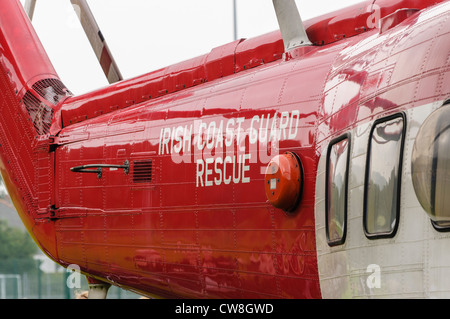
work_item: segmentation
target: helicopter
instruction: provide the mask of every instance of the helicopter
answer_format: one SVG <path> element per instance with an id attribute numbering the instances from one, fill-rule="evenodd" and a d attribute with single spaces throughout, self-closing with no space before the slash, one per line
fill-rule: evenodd
<path id="1" fill-rule="evenodd" d="M 294 1 L 272 0 L 280 29 L 254 38 L 240 39 L 212 49 L 209 53 L 143 75 L 124 80 L 86 1 L 72 0 L 110 85 L 76 96 L 61 82 L 30 21 L 36 1 L 29 1 L 25 7 L 17 0 L 3 0 L 0 9 L 0 171 L 19 216 L 37 244 L 52 260 L 66 267 L 77 265 L 90 283 L 89 298 L 105 298 L 110 284 L 151 297 L 174 298 L 292 298 L 449 297 L 450 260 L 444 252 L 450 243 L 449 178 L 450 67 L 449 1 L 432 0 L 369 0 L 303 22 Z"/>

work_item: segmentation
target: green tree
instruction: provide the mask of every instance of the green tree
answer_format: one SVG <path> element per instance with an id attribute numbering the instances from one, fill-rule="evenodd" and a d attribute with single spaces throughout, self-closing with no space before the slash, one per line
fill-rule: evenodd
<path id="1" fill-rule="evenodd" d="M 28 233 L 17 228 L 10 227 L 7 222 L 8 221 L 0 220 L 0 273 L 18 273 L 18 274 L 35 270 L 35 261 L 33 260 L 33 256 L 37 251 L 37 247 Z"/>

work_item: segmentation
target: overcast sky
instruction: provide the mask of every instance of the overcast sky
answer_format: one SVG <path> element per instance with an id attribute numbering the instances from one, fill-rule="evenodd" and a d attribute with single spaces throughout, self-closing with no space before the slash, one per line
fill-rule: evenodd
<path id="1" fill-rule="evenodd" d="M 129 78 L 153 71 L 178 62 L 207 53 L 213 48 L 233 41 L 233 0 L 87 0 L 124 77 Z M 108 84 L 72 7 L 69 0 L 37 0 L 33 24 L 62 81 L 76 95 L 94 90 Z M 238 30 L 238 38 L 249 38 L 279 29 L 271 0 L 237 0 Z M 357 3 L 363 0 L 296 0 L 301 15 L 304 20 Z"/>

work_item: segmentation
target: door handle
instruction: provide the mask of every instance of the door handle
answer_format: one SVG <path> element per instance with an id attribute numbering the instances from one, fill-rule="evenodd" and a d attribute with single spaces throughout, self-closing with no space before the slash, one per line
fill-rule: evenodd
<path id="1" fill-rule="evenodd" d="M 109 164 L 91 164 L 74 167 L 73 167 L 69 169 L 73 172 L 80 173 L 96 173 L 99 180 L 102 176 L 103 170 L 103 168 L 113 168 L 124 169 L 124 173 L 127 174 L 129 173 L 129 162 L 127 159 L 123 165 Z"/>

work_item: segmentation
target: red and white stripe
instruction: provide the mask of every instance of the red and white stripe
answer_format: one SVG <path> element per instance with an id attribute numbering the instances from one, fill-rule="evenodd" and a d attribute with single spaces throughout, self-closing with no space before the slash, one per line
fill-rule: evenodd
<path id="1" fill-rule="evenodd" d="M 72 5 L 73 5 L 79 19 L 97 57 L 102 68 L 110 84 L 123 80 L 123 78 L 117 65 L 105 40 L 90 8 L 86 1 L 87 0 L 71 0 Z"/>

